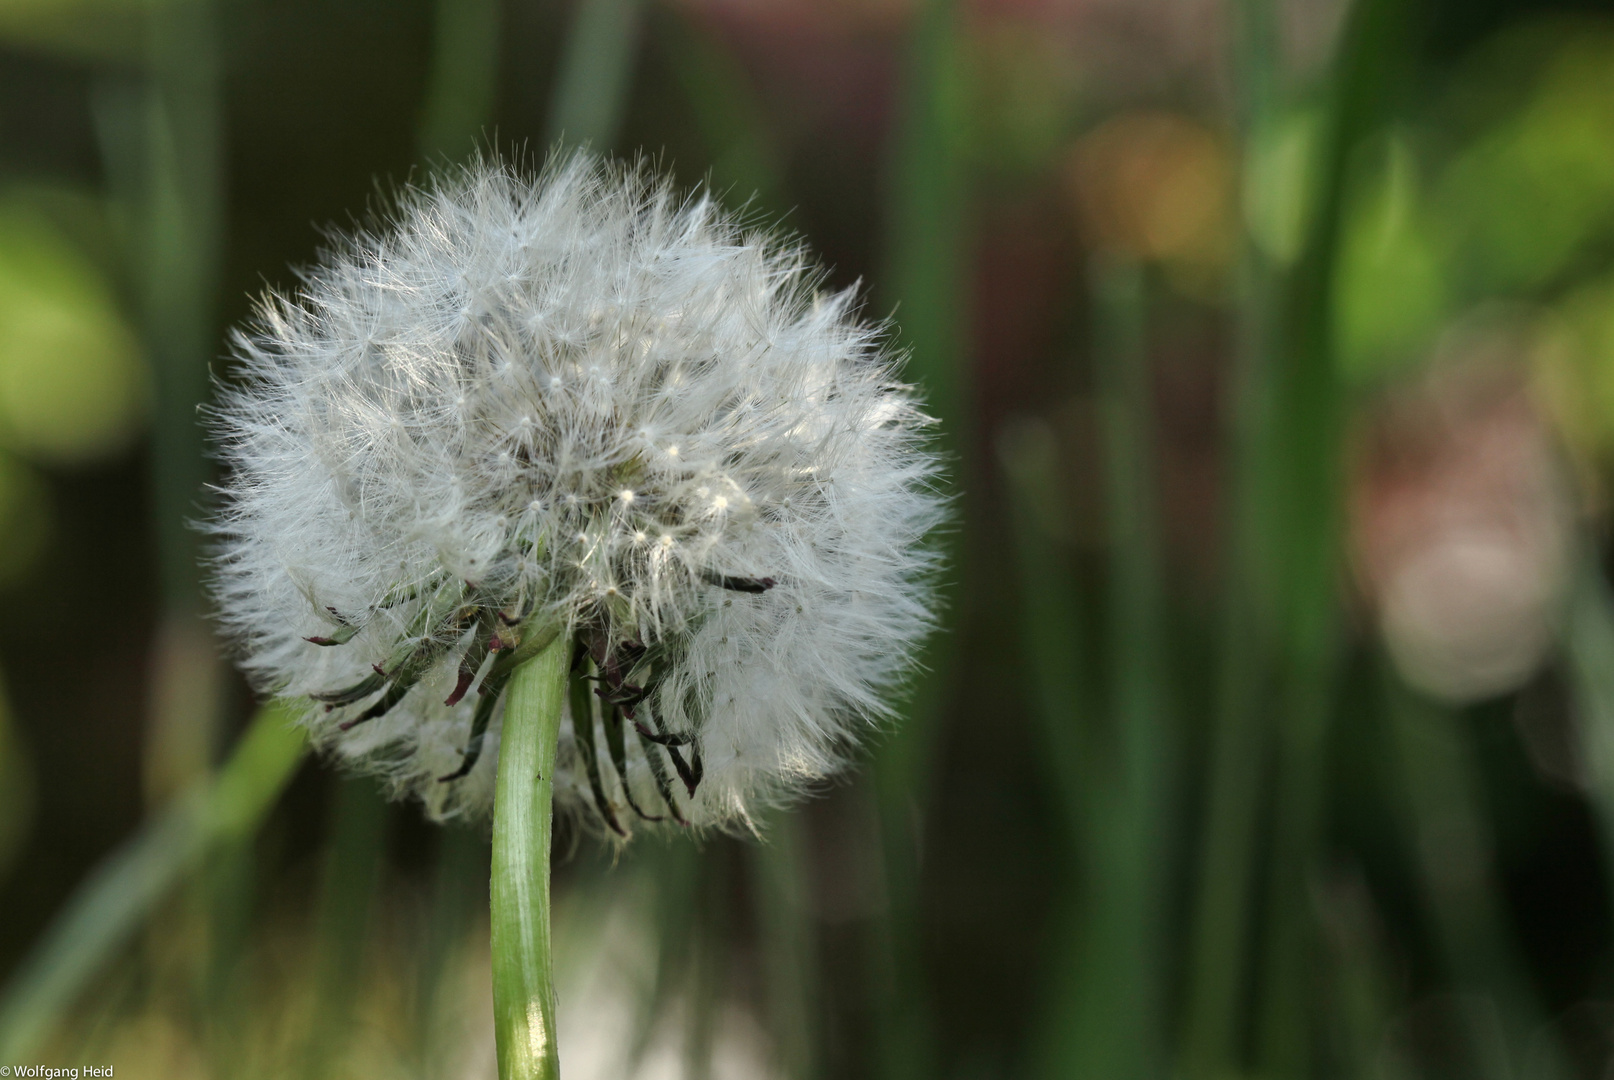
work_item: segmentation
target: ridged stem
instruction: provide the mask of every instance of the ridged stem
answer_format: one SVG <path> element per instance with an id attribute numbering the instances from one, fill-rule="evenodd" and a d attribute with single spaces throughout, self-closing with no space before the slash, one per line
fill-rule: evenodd
<path id="1" fill-rule="evenodd" d="M 559 634 L 550 645 L 515 671 L 508 688 L 499 751 L 492 848 L 491 912 L 493 988 L 499 1080 L 555 1080 L 559 1075 L 550 926 L 550 866 L 553 778 L 571 646 L 569 637 Z"/>

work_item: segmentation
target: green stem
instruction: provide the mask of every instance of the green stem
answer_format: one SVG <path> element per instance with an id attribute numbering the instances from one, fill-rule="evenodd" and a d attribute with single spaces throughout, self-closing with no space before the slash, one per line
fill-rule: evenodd
<path id="1" fill-rule="evenodd" d="M 499 752 L 493 835 L 491 898 L 493 984 L 498 1063 L 500 1080 L 553 1080 L 559 1076 L 551 954 L 549 876 L 552 827 L 552 789 L 559 730 L 572 643 L 567 635 L 557 635 L 546 648 L 516 670 L 509 683 Z"/>

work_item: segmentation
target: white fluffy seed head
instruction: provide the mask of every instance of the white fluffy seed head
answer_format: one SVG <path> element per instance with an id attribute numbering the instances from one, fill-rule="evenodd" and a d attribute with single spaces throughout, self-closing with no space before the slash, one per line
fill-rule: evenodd
<path id="1" fill-rule="evenodd" d="M 682 198 L 647 170 L 572 156 L 532 179 L 503 164 L 476 162 L 454 177 L 402 195 L 384 222 L 338 243 L 292 296 L 269 295 L 234 344 L 244 380 L 223 392 L 212 423 L 228 472 L 218 521 L 217 602 L 249 674 L 263 689 L 307 702 L 306 721 L 318 742 L 381 773 L 440 817 L 491 809 L 505 661 L 547 626 L 573 637 L 601 695 L 575 692 L 561 734 L 557 802 L 607 824 L 657 816 L 725 826 L 835 770 L 885 704 L 932 620 L 926 533 L 942 516 L 923 414 L 877 329 L 857 320 L 853 294 L 820 292 L 821 277 L 799 248 L 747 232 L 706 197 Z"/>

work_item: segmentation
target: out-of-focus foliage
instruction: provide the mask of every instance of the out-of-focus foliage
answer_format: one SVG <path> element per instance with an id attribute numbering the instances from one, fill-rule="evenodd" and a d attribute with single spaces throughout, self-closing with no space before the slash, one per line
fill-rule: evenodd
<path id="1" fill-rule="evenodd" d="M 0 878 L 9 872 L 25 841 L 35 807 L 33 766 L 12 718 L 10 702 L 0 687 Z"/>
<path id="2" fill-rule="evenodd" d="M 1244 228 L 1265 254 L 1279 264 L 1290 264 L 1298 256 L 1308 222 L 1309 200 L 1316 183 L 1311 171 L 1316 155 L 1319 118 L 1314 111 L 1295 109 L 1253 134 L 1242 183 Z"/>
<path id="3" fill-rule="evenodd" d="M 1071 151 L 1067 167 L 1069 179 L 1093 245 L 1131 259 L 1156 261 L 1166 268 L 1172 279 L 1192 293 L 1214 292 L 1218 279 L 1225 273 L 1233 248 L 1234 174 L 1225 139 L 1201 123 L 1170 111 L 1121 112 L 1082 138 Z"/>
<path id="4" fill-rule="evenodd" d="M 0 7 L 0 40 L 77 58 L 88 57 L 103 60 L 126 61 L 138 55 L 144 15 L 155 5 L 170 0 L 6 0 Z"/>
<path id="5" fill-rule="evenodd" d="M 147 374 L 135 338 L 102 274 L 39 210 L 23 199 L 0 202 L 0 443 L 37 461 L 72 465 L 122 450 L 138 431 L 147 406 Z"/>
<path id="6" fill-rule="evenodd" d="M 0 16 L 0 327 L 0 642 L 14 706 L 0 729 L 0 882 L 10 971 L 141 806 L 173 795 L 163 760 L 205 773 L 215 748 L 178 755 L 124 700 L 180 698 L 151 649 L 211 655 L 201 638 L 155 631 L 145 518 L 108 525 L 91 511 L 145 499 L 143 424 L 189 413 L 150 411 L 138 326 L 166 304 L 202 320 L 214 284 L 227 309 L 175 362 L 191 378 L 247 295 L 313 254 L 320 224 L 358 217 L 377 191 L 483 139 L 536 158 L 559 137 L 651 156 L 825 253 L 829 288 L 866 282 L 874 317 L 894 312 L 913 376 L 939 410 L 958 487 L 949 635 L 917 684 L 919 705 L 873 767 L 765 828 L 766 840 L 632 847 L 612 865 L 556 845 L 562 1060 L 568 1076 L 885 1080 L 1092 1076 L 1594 1080 L 1614 1063 L 1609 880 L 1614 879 L 1613 609 L 1606 584 L 1614 470 L 1614 22 L 1603 12 L 1558 19 L 1527 0 L 1242 0 L 1219 3 L 732 0 L 353 0 L 341 6 L 245 0 L 144 13 L 137 0 L 12 0 Z M 55 985 L 53 1055 L 101 1054 L 124 1075 L 488 1075 L 485 838 L 427 832 L 409 807 L 385 812 L 310 768 L 253 841 L 215 844 L 205 869 L 111 962 L 91 931 L 74 931 L 92 990 Z M 220 209 L 220 269 L 181 286 L 149 272 L 150 251 L 192 252 L 145 185 L 153 176 Z M 227 149 L 205 169 L 147 155 L 158 98 Z M 221 79 L 152 32 L 188 12 L 217 53 Z M 1209 803 L 1224 737 L 1236 766 L 1229 814 Z"/>
<path id="7" fill-rule="evenodd" d="M 0 455 L 0 587 L 15 584 L 34 568 L 51 533 L 49 492 L 42 478 L 24 462 L 7 455 Z"/>
<path id="8" fill-rule="evenodd" d="M 1417 363 L 1428 351 L 1448 309 L 1446 272 L 1438 237 L 1425 204 L 1413 154 L 1405 139 L 1391 134 L 1380 146 L 1365 148 L 1352 194 L 1335 280 L 1335 346 L 1341 363 L 1352 379 L 1364 381 Z"/>
<path id="9" fill-rule="evenodd" d="M 1542 317 L 1540 340 L 1534 353 L 1540 392 L 1570 444 L 1606 466 L 1614 449 L 1614 278 L 1604 277 L 1577 285 Z"/>
<path id="10" fill-rule="evenodd" d="M 969 41 L 973 98 L 965 147 L 974 170 L 981 176 L 1000 183 L 1035 182 L 1051 169 L 1077 132 L 1082 96 L 1079 68 L 1067 43 L 1028 22 L 1006 20 L 983 29 Z"/>
<path id="11" fill-rule="evenodd" d="M 1437 187 L 1437 200 L 1446 216 L 1453 271 L 1471 295 L 1536 289 L 1551 285 L 1580 256 L 1607 238 L 1614 225 L 1614 39 L 1604 27 L 1587 27 L 1566 33 L 1546 64 L 1528 77 L 1526 98 L 1496 117 L 1452 161 Z M 1490 67 L 1474 78 L 1496 77 L 1509 52 L 1504 45 Z M 1513 55 L 1520 61 L 1527 37 Z"/>

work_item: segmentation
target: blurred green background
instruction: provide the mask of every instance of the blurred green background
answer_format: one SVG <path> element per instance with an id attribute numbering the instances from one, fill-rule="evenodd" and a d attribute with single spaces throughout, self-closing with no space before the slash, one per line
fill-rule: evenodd
<path id="1" fill-rule="evenodd" d="M 277 781 L 302 748 L 256 708 L 210 631 L 198 564 L 211 468 L 194 417 L 214 378 L 229 379 L 225 335 L 265 285 L 291 288 L 327 234 L 481 146 L 536 164 L 556 145 L 647 155 L 763 223 L 804 236 L 840 285 L 862 282 L 871 318 L 894 315 L 912 376 L 941 418 L 958 513 L 948 535 L 947 616 L 896 729 L 873 740 L 863 766 L 748 838 L 643 838 L 619 854 L 561 831 L 556 870 L 561 1059 L 570 1079 L 1443 1078 L 1614 1078 L 1614 191 L 1614 7 L 1516 0 L 0 0 L 0 1063 L 114 1066 L 117 1077 L 492 1077 L 484 834 L 439 827 L 313 759 Z"/>

